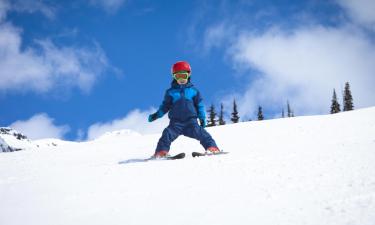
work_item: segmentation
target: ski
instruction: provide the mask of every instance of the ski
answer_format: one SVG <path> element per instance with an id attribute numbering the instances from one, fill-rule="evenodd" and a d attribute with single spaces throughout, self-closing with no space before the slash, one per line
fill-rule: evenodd
<path id="1" fill-rule="evenodd" d="M 119 164 L 127 164 L 131 163 L 146 162 L 151 161 L 168 160 L 174 160 L 181 159 L 185 158 L 185 153 L 180 153 L 178 154 L 161 158 L 156 158 L 153 156 L 148 158 L 138 159 L 129 159 L 124 161 L 120 161 Z"/>
<path id="2" fill-rule="evenodd" d="M 164 158 L 161 159 L 164 160 L 162 159 L 166 160 L 172 160 L 181 159 L 185 158 L 185 153 L 180 153 L 178 154 L 177 154 L 173 156 L 168 156 Z"/>
<path id="3" fill-rule="evenodd" d="M 211 156 L 218 155 L 227 154 L 230 152 L 219 151 L 221 152 L 215 153 L 207 152 L 203 153 L 199 152 L 192 152 L 192 157 L 196 157 L 207 156 Z"/>

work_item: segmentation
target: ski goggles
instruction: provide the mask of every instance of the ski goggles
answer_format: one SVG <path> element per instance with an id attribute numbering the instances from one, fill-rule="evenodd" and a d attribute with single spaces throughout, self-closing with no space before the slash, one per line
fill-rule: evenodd
<path id="1" fill-rule="evenodd" d="M 183 79 L 188 79 L 190 75 L 190 73 L 186 71 L 179 71 L 175 73 L 173 73 L 173 75 L 174 79 L 178 80 Z"/>

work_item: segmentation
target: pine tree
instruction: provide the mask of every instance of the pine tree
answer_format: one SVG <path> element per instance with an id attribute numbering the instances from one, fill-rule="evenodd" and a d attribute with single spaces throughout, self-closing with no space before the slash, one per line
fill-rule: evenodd
<path id="1" fill-rule="evenodd" d="M 284 108 L 282 108 L 282 115 L 281 113 L 283 119 L 284 118 L 285 118 Z"/>
<path id="2" fill-rule="evenodd" d="M 219 119 L 219 125 L 224 125 L 227 123 L 224 121 L 224 117 L 223 104 L 221 104 L 220 112 Z"/>
<path id="3" fill-rule="evenodd" d="M 344 91 L 343 104 L 344 102 L 343 111 L 349 111 L 354 109 L 353 102 L 352 94 L 351 94 L 349 82 L 346 82 Z"/>
<path id="4" fill-rule="evenodd" d="M 258 120 L 260 121 L 264 119 L 263 112 L 262 113 L 262 108 L 260 105 L 258 108 Z"/>
<path id="5" fill-rule="evenodd" d="M 240 118 L 238 115 L 237 106 L 236 102 L 234 99 L 233 106 L 233 112 L 230 114 L 232 115 L 231 120 L 233 123 L 238 123 Z"/>
<path id="6" fill-rule="evenodd" d="M 216 119 L 215 119 L 217 114 L 216 114 L 214 105 L 212 104 L 209 109 L 208 111 L 209 115 L 207 127 L 217 126 L 216 125 Z"/>
<path id="7" fill-rule="evenodd" d="M 287 101 L 287 115 L 288 117 L 292 117 L 293 115 L 293 113 L 290 106 L 289 101 Z"/>
<path id="8" fill-rule="evenodd" d="M 336 93 L 334 88 L 333 91 L 333 95 L 332 100 L 331 109 L 330 113 L 332 114 L 337 113 L 341 111 L 340 108 L 340 104 L 338 103 Z"/>

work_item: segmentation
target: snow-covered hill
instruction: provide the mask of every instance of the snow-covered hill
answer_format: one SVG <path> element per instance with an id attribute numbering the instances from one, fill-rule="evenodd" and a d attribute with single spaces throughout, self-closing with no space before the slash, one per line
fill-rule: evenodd
<path id="1" fill-rule="evenodd" d="M 182 160 L 119 164 L 127 160 L 147 157 L 152 154 L 160 134 L 144 136 L 130 132 L 110 133 L 94 141 L 79 143 L 61 141 L 55 145 L 48 145 L 52 141 L 41 140 L 38 151 L 21 151 L 8 154 L 0 154 L 0 224 L 13 225 L 86 225 L 125 225 L 141 224 L 184 225 L 230 224 L 283 225 L 341 225 L 348 224 L 375 225 L 375 107 L 332 115 L 301 117 L 251 122 L 215 127 L 208 129 L 222 149 L 231 154 L 201 158 L 191 158 L 189 154 L 193 151 L 203 151 L 197 141 L 182 137 L 173 143 L 171 153 L 186 152 L 189 156 Z"/>
<path id="2" fill-rule="evenodd" d="M 25 135 L 9 127 L 0 127 L 0 153 L 3 152 L 11 152 L 23 150 L 37 150 L 41 148 L 50 147 L 56 147 L 59 145 L 64 145 L 71 142 L 69 142 L 57 139 L 50 138 L 48 139 L 32 140 L 28 139 Z"/>
<path id="3" fill-rule="evenodd" d="M 12 152 L 14 151 L 13 148 L 12 148 L 7 144 L 3 138 L 2 139 L 0 135 L 0 152 Z"/>
<path id="4" fill-rule="evenodd" d="M 7 127 L 0 127 L 0 152 L 10 152 L 22 150 L 27 149 L 29 149 L 33 147 L 30 140 L 27 137 L 21 133 L 11 128 Z"/>

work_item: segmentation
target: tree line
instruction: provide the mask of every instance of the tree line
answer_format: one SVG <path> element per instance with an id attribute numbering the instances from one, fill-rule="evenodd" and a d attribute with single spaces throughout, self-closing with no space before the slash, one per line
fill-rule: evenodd
<path id="1" fill-rule="evenodd" d="M 221 125 L 225 125 L 226 123 L 224 116 L 224 107 L 221 102 L 219 116 L 216 112 L 215 106 L 212 103 L 207 111 L 208 113 L 208 122 L 207 126 L 209 127 Z M 354 109 L 353 98 L 351 93 L 350 86 L 349 82 L 345 82 L 345 87 L 343 93 L 343 111 L 349 111 Z M 332 101 L 330 109 L 330 113 L 332 114 L 341 112 L 340 105 L 338 101 L 337 96 L 335 89 L 333 89 L 333 94 Z M 240 122 L 240 118 L 237 106 L 236 100 L 234 98 L 230 119 L 232 123 L 236 123 Z M 290 105 L 288 100 L 286 105 L 287 111 L 285 115 L 284 108 L 282 108 L 281 116 L 282 118 L 289 117 L 295 117 L 294 112 Z M 265 119 L 263 112 L 263 108 L 260 106 L 258 106 L 257 120 L 261 121 Z"/>

